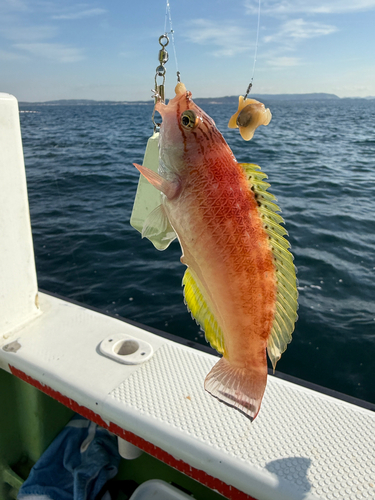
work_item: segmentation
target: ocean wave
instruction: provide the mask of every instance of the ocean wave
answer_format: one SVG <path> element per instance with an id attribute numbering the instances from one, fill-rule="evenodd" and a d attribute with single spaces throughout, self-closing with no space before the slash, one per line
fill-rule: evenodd
<path id="1" fill-rule="evenodd" d="M 277 196 L 287 228 L 298 271 L 300 301 L 299 314 L 293 341 L 279 363 L 278 370 L 375 402 L 372 370 L 375 353 L 375 265 L 374 261 L 375 239 L 374 202 L 375 174 L 375 142 L 373 136 L 375 102 L 335 100 L 331 103 L 315 101 L 311 103 L 273 102 L 271 108 L 274 117 L 268 127 L 259 127 L 251 143 L 245 143 L 236 130 L 226 129 L 227 120 L 235 110 L 228 106 L 205 105 L 205 109 L 215 120 L 239 161 L 258 163 L 269 177 L 270 191 Z M 176 241 L 164 252 L 159 252 L 128 224 L 139 176 L 132 163 L 142 161 L 147 139 L 152 135 L 151 106 L 29 106 L 21 107 L 21 121 L 39 287 L 204 344 L 204 338 L 183 304 L 181 282 L 185 267 L 180 262 L 180 246 Z"/>

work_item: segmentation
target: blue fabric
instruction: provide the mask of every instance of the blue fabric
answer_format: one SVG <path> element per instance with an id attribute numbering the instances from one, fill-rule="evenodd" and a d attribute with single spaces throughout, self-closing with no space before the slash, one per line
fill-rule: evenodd
<path id="1" fill-rule="evenodd" d="M 19 491 L 18 498 L 20 500 L 33 496 L 43 495 L 53 500 L 97 500 L 97 496 L 107 481 L 117 474 L 120 457 L 117 446 L 117 438 L 106 430 L 87 420 L 77 415 L 71 421 L 61 432 L 41 457 L 32 469 L 28 478 L 24 483 Z"/>

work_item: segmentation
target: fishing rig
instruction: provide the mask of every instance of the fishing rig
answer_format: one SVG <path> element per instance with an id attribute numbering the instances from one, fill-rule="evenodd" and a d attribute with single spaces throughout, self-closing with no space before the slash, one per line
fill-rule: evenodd
<path id="1" fill-rule="evenodd" d="M 151 119 L 153 124 L 153 134 L 148 140 L 142 165 L 158 173 L 159 161 L 159 132 L 161 124 L 156 121 L 155 116 L 155 105 L 159 102 L 165 102 L 165 90 L 166 70 L 165 66 L 169 59 L 167 48 L 171 39 L 174 54 L 177 78 L 177 84 L 180 83 L 180 73 L 178 70 L 177 57 L 176 53 L 169 0 L 166 0 L 166 11 L 165 18 L 164 33 L 159 37 L 158 42 L 160 46 L 158 54 L 158 65 L 156 69 L 154 80 L 154 89 L 152 89 L 152 96 L 155 100 Z M 165 248 L 165 239 L 169 237 L 166 228 L 160 226 L 160 222 L 154 215 L 161 203 L 161 193 L 153 186 L 141 175 L 139 181 L 130 221 L 131 225 L 142 234 L 142 237 L 148 238 L 159 251 Z M 169 20 L 169 31 L 167 31 L 167 24 Z"/>
<path id="2" fill-rule="evenodd" d="M 155 105 L 158 101 L 165 102 L 165 80 L 166 70 L 165 65 L 169 59 L 169 55 L 166 49 L 169 43 L 169 38 L 167 33 L 165 33 L 159 37 L 159 43 L 161 46 L 158 56 L 159 65 L 156 69 L 155 80 L 155 87 L 156 88 L 152 89 L 153 96 L 155 100 Z M 160 123 L 155 122 L 155 106 L 152 115 L 152 121 L 154 125 L 154 132 L 160 128 Z M 180 80 L 180 74 L 177 70 L 177 77 L 178 83 Z M 161 83 L 158 83 L 158 79 L 162 79 Z"/>
<path id="3" fill-rule="evenodd" d="M 166 70 L 165 66 L 169 59 L 169 55 L 166 47 L 168 46 L 171 38 L 176 64 L 177 83 L 180 83 L 180 73 L 177 67 L 177 62 L 170 11 L 169 1 L 167 0 L 167 9 L 166 18 L 169 17 L 170 27 L 170 31 L 166 32 L 166 24 L 164 34 L 161 35 L 158 40 L 160 47 L 158 54 L 158 65 L 156 69 L 154 80 L 155 84 L 152 94 L 155 102 L 152 114 L 153 132 L 152 136 L 148 139 L 144 159 L 142 164 L 155 172 L 158 172 L 159 162 L 159 132 L 161 124 L 156 121 L 155 116 L 155 105 L 159 102 L 165 102 L 165 90 Z M 136 195 L 130 220 L 130 224 L 142 234 L 142 237 L 148 238 L 158 250 L 165 248 L 165 240 L 166 236 L 161 230 L 159 226 L 160 222 L 152 215 L 161 202 L 161 193 L 154 187 L 142 176 L 140 176 Z M 145 226 L 146 219 L 148 221 Z"/>
<path id="4" fill-rule="evenodd" d="M 156 103 L 158 100 L 165 101 L 164 93 L 165 91 L 165 77 L 166 71 L 165 64 L 169 61 L 169 56 L 166 48 L 169 43 L 169 36 L 165 33 L 159 37 L 159 43 L 162 47 L 159 51 L 158 59 L 159 61 L 159 65 L 156 69 L 155 80 L 155 88 L 153 91 L 155 99 Z M 158 85 L 158 77 L 162 77 L 162 83 Z"/>
<path id="5" fill-rule="evenodd" d="M 251 79 L 244 96 L 239 96 L 238 110 L 230 119 L 228 123 L 228 128 L 239 128 L 240 134 L 243 139 L 247 141 L 252 138 L 257 127 L 261 125 L 268 125 L 272 117 L 270 110 L 261 103 L 253 99 L 248 98 L 252 88 L 254 79 L 255 69 L 257 58 L 258 42 L 259 38 L 260 24 L 261 0 L 259 0 L 258 3 L 257 29 L 255 46 L 253 67 Z"/>
<path id="6" fill-rule="evenodd" d="M 257 58 L 258 43 L 259 39 L 260 23 L 261 3 L 261 0 L 259 0 L 258 5 L 257 27 L 256 41 L 255 45 L 254 58 L 253 66 L 252 75 L 251 79 L 244 96 L 244 100 L 246 100 L 251 91 L 253 84 L 255 69 Z"/>
<path id="7" fill-rule="evenodd" d="M 172 25 L 172 21 L 169 0 L 166 0 L 166 9 L 164 30 L 164 34 L 161 35 L 158 40 L 161 47 L 158 54 L 158 58 L 159 64 L 156 69 L 155 80 L 155 86 L 152 90 L 153 95 L 152 96 L 155 100 L 155 105 L 158 101 L 165 102 L 165 82 L 166 70 L 165 65 L 169 59 L 169 55 L 166 48 L 169 44 L 171 38 L 174 54 L 177 78 L 177 83 L 180 83 L 180 73 L 178 69 L 176 50 L 174 40 L 174 31 Z M 155 107 L 152 114 L 152 121 L 154 125 L 154 132 L 158 131 L 161 124 L 155 121 Z M 167 31 L 167 24 L 169 20 L 170 32 Z"/>
<path id="8" fill-rule="evenodd" d="M 154 80 L 154 89 L 152 89 L 152 96 L 155 102 L 152 114 L 153 134 L 148 140 L 143 162 L 144 166 L 158 173 L 159 161 L 159 132 L 161 125 L 155 118 L 155 105 L 159 102 L 165 102 L 166 64 L 170 58 L 167 49 L 171 40 L 173 48 L 176 68 L 177 84 L 181 82 L 176 53 L 169 0 L 166 1 L 166 10 L 164 32 L 159 38 L 158 65 L 156 69 Z M 144 177 L 140 177 L 130 222 L 131 225 L 152 242 L 155 247 L 160 250 L 165 248 L 166 229 L 160 227 L 160 223 L 152 213 L 161 203 L 161 193 L 149 183 Z M 271 113 L 263 104 L 248 97 L 253 84 L 257 52 L 260 21 L 260 0 L 259 0 L 257 33 L 253 68 L 251 80 L 248 86 L 244 97 L 239 95 L 238 111 L 230 118 L 228 128 L 238 128 L 243 139 L 250 140 L 253 136 L 255 129 L 260 125 L 267 125 L 271 119 Z M 169 20 L 169 31 L 167 31 L 167 24 Z"/>

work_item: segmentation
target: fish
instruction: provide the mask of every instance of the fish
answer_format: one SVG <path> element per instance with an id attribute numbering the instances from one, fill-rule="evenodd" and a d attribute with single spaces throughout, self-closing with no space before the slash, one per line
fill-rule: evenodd
<path id="1" fill-rule="evenodd" d="M 261 125 L 267 126 L 270 123 L 272 116 L 270 109 L 265 107 L 265 105 L 254 99 L 244 98 L 243 96 L 239 96 L 238 110 L 230 119 L 228 125 L 229 128 L 238 128 L 243 139 L 247 141 L 251 140 L 256 129 Z"/>
<path id="2" fill-rule="evenodd" d="M 205 378 L 204 389 L 217 399 L 241 412 L 252 421 L 258 415 L 267 381 L 267 352 L 274 369 L 291 338 L 297 316 L 297 290 L 295 269 L 286 234 L 275 198 L 268 190 L 267 177 L 256 164 L 239 163 L 212 119 L 194 103 L 191 93 L 181 81 L 175 88 L 176 95 L 166 104 L 160 101 L 154 106 L 162 118 L 159 142 L 159 164 L 157 172 L 138 164 L 133 164 L 147 180 L 161 192 L 160 203 L 144 222 L 144 234 L 160 234 L 165 249 L 177 236 L 182 251 L 181 262 L 187 266 L 183 279 L 184 297 L 187 308 L 205 333 L 206 339 L 222 356 Z"/>

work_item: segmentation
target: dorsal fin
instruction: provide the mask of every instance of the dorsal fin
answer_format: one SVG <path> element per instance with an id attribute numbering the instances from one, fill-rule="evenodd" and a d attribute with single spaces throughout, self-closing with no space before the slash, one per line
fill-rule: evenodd
<path id="1" fill-rule="evenodd" d="M 194 318 L 204 331 L 206 339 L 217 352 L 224 354 L 225 350 L 223 333 L 207 303 L 207 302 L 204 296 L 204 289 L 199 287 L 197 279 L 189 267 L 187 268 L 184 275 L 182 284 L 184 285 L 184 297 L 186 305 Z"/>
<path id="2" fill-rule="evenodd" d="M 274 195 L 267 191 L 269 184 L 263 180 L 268 177 L 260 169 L 259 165 L 251 164 L 240 164 L 248 180 L 249 187 L 253 191 L 258 203 L 259 214 L 262 220 L 264 228 L 269 237 L 270 247 L 274 255 L 277 280 L 277 297 L 275 314 L 270 336 L 268 340 L 267 350 L 274 369 L 278 361 L 290 342 L 295 323 L 297 319 L 298 297 L 296 273 L 292 254 L 288 251 L 289 243 L 284 237 L 288 232 L 279 224 L 285 222 L 277 212 L 281 210 L 273 201 L 277 201 Z"/>

